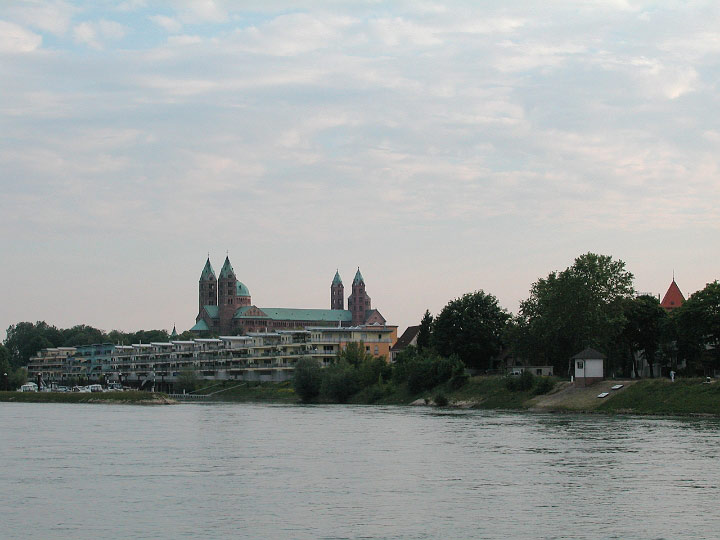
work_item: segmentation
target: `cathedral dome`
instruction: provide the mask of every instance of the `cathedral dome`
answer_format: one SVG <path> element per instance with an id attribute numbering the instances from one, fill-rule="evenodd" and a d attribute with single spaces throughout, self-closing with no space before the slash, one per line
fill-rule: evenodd
<path id="1" fill-rule="evenodd" d="M 236 284 L 236 296 L 247 296 L 247 297 L 251 296 L 249 290 L 246 285 L 239 281 L 237 281 Z"/>

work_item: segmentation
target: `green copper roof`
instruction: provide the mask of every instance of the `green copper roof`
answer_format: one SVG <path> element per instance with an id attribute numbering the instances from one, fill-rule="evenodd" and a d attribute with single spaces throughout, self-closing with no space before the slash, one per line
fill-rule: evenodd
<path id="1" fill-rule="evenodd" d="M 339 271 L 336 270 L 336 273 L 332 282 L 332 285 L 342 285 L 342 281 L 339 274 Z"/>
<path id="2" fill-rule="evenodd" d="M 238 309 L 233 318 L 241 319 L 245 318 L 250 319 L 262 319 L 267 318 L 273 320 L 288 320 L 308 322 L 347 322 L 352 320 L 352 315 L 350 311 L 346 310 L 310 309 L 278 308 L 258 308 L 268 316 L 266 317 L 259 317 L 255 315 L 245 315 L 250 306 Z"/>
<path id="3" fill-rule="evenodd" d="M 212 279 L 217 279 L 213 269 L 208 257 L 205 265 L 201 275 L 200 281 L 204 281 Z"/>
<path id="4" fill-rule="evenodd" d="M 219 307 L 215 305 L 207 305 L 203 306 L 204 309 L 211 318 L 217 318 L 219 315 Z"/>
<path id="5" fill-rule="evenodd" d="M 354 278 L 353 283 L 354 284 L 356 284 L 362 282 L 364 283 L 364 280 L 359 268 L 358 269 Z"/>
<path id="6" fill-rule="evenodd" d="M 238 281 L 236 283 L 236 296 L 250 296 L 250 293 L 248 288 L 242 283 Z"/>
<path id="7" fill-rule="evenodd" d="M 226 258 L 220 273 L 220 278 L 234 277 L 235 275 L 234 271 L 228 257 L 226 255 Z"/>
<path id="8" fill-rule="evenodd" d="M 192 331 L 209 331 L 209 327 L 203 319 L 201 319 L 189 330 Z"/>
<path id="9" fill-rule="evenodd" d="M 179 336 L 178 335 L 175 325 L 173 327 L 172 333 L 170 335 L 171 338 Z"/>

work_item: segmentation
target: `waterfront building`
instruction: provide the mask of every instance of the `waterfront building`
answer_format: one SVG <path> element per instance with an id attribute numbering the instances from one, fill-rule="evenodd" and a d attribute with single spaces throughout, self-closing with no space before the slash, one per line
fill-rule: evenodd
<path id="1" fill-rule="evenodd" d="M 353 281 L 351 294 L 348 298 L 348 310 L 344 304 L 344 287 L 338 271 L 331 282 L 330 291 L 330 309 L 323 309 L 258 307 L 252 303 L 252 298 L 248 287 L 238 279 L 227 256 L 218 278 L 208 258 L 202 271 L 199 282 L 199 309 L 195 324 L 190 330 L 198 336 L 219 335 L 240 335 L 255 332 L 271 332 L 281 330 L 303 329 L 309 326 L 328 326 L 339 327 L 379 325 L 385 326 L 387 321 L 378 310 L 372 308 L 370 297 L 367 293 L 364 279 L 358 267 Z"/>
<path id="2" fill-rule="evenodd" d="M 296 364 L 301 358 L 314 358 L 322 367 L 330 365 L 349 342 L 363 342 L 366 353 L 376 357 L 387 357 L 396 337 L 396 326 L 367 325 L 346 327 L 309 327 L 298 330 L 281 330 L 273 332 L 254 332 L 243 335 L 127 345 L 100 344 L 73 348 L 50 348 L 39 351 L 28 366 L 29 376 L 34 380 L 40 373 L 46 382 L 62 383 L 83 381 L 94 382 L 104 379 L 146 389 L 153 388 L 171 392 L 182 371 L 192 370 L 200 380 L 274 381 L 278 382 L 290 379 Z"/>
<path id="3" fill-rule="evenodd" d="M 389 359 L 391 347 L 397 339 L 397 326 L 389 325 L 377 309 L 373 309 L 359 267 L 355 275 L 346 310 L 342 280 L 337 270 L 330 286 L 330 309 L 261 308 L 253 304 L 248 287 L 237 278 L 227 256 L 218 277 L 208 258 L 201 273 L 198 291 L 199 311 L 191 331 L 198 337 L 192 340 L 179 340 L 175 326 L 168 342 L 143 343 L 128 345 L 99 344 L 79 346 L 74 348 L 49 348 L 39 351 L 28 366 L 29 375 L 34 378 L 41 374 L 47 382 L 116 381 L 143 388 L 150 387 L 171 390 L 181 371 L 192 370 L 199 378 L 209 380 L 245 380 L 282 381 L 291 378 L 296 362 L 302 358 L 314 358 L 323 366 L 329 365 L 350 342 L 363 342 L 366 354 Z"/>
<path id="4" fill-rule="evenodd" d="M 36 380 L 38 374 L 42 373 L 44 378 L 49 381 L 59 381 L 64 379 L 66 375 L 68 367 L 74 356 L 76 349 L 75 347 L 59 347 L 44 349 L 38 352 L 35 356 L 31 358 L 27 367 L 29 380 Z"/>
<path id="5" fill-rule="evenodd" d="M 417 347 L 417 340 L 421 326 L 419 325 L 414 325 L 407 328 L 392 347 L 390 353 L 390 358 L 391 362 L 394 362 L 400 353 L 410 346 Z"/>
<path id="6" fill-rule="evenodd" d="M 582 387 L 588 386 L 604 379 L 604 364 L 606 357 L 603 353 L 589 347 L 572 357 L 574 365 L 574 378 L 575 386 Z"/>

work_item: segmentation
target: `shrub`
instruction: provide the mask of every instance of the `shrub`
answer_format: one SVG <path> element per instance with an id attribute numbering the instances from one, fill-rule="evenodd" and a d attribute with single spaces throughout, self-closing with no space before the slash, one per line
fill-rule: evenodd
<path id="1" fill-rule="evenodd" d="M 537 377 L 536 387 L 533 389 L 533 393 L 537 395 L 547 394 L 549 392 L 554 388 L 555 384 L 554 380 L 549 377 Z"/>
<path id="2" fill-rule="evenodd" d="M 200 381 L 194 369 L 190 368 L 183 368 L 179 373 L 175 387 L 180 391 L 192 392 L 200 386 Z"/>
<path id="3" fill-rule="evenodd" d="M 511 375 L 506 378 L 506 389 L 513 391 L 527 391 L 532 389 L 534 385 L 535 379 L 534 375 L 530 372 L 526 370 L 524 371 L 518 376 Z"/>
<path id="4" fill-rule="evenodd" d="M 302 358 L 297 364 L 295 368 L 293 380 L 293 388 L 303 402 L 307 402 L 316 398 L 320 393 L 322 381 L 322 369 L 316 360 L 309 358 Z"/>
<path id="5" fill-rule="evenodd" d="M 443 393 L 439 393 L 434 397 L 434 401 L 437 406 L 442 407 L 447 406 L 448 404 L 448 399 Z"/>
<path id="6" fill-rule="evenodd" d="M 444 358 L 433 354 L 426 356 L 416 356 L 409 359 L 400 365 L 396 365 L 393 371 L 393 380 L 397 382 L 407 382 L 408 390 L 414 394 L 427 390 L 455 378 L 457 379 L 450 385 L 454 388 L 459 388 L 465 383 L 464 364 L 455 356 Z"/>
<path id="7" fill-rule="evenodd" d="M 361 389 L 356 396 L 360 402 L 365 403 L 374 403 L 378 401 L 384 397 L 385 393 L 385 388 L 378 384 L 377 384 Z"/>
<path id="8" fill-rule="evenodd" d="M 449 383 L 450 388 L 453 390 L 459 389 L 467 383 L 468 377 L 467 373 L 466 373 L 464 364 L 456 356 L 455 358 L 451 357 L 451 360 L 455 360 L 451 377 Z"/>
<path id="9" fill-rule="evenodd" d="M 330 400 L 340 403 L 344 403 L 360 389 L 357 371 L 351 366 L 344 362 L 341 362 L 324 369 L 322 373 L 322 381 L 320 389 L 320 393 Z"/>

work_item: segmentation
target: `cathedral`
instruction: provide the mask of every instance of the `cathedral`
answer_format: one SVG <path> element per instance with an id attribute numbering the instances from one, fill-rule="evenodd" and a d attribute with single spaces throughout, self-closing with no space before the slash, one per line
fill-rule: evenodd
<path id="1" fill-rule="evenodd" d="M 200 334 L 233 335 L 242 335 L 251 332 L 271 332 L 279 330 L 303 329 L 307 327 L 347 327 L 351 326 L 386 325 L 386 321 L 377 309 L 372 309 L 371 300 L 365 289 L 365 283 L 359 267 L 352 282 L 352 290 L 345 310 L 344 287 L 338 271 L 336 273 L 330 287 L 330 309 L 263 308 L 253 305 L 248 287 L 238 279 L 227 256 L 218 277 L 215 273 L 208 257 L 199 280 L 199 311 L 191 331 Z"/>

